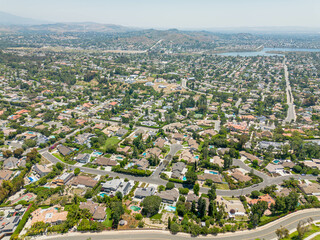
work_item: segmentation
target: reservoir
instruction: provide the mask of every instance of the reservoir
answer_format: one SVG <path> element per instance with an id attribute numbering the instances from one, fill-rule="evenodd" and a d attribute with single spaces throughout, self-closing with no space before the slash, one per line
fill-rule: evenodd
<path id="1" fill-rule="evenodd" d="M 282 54 L 270 53 L 267 52 L 273 51 L 292 52 L 320 52 L 320 49 L 308 49 L 290 48 L 264 48 L 263 50 L 255 52 L 230 52 L 220 53 L 216 55 L 227 56 L 239 56 L 243 57 L 258 56 L 283 56 Z"/>

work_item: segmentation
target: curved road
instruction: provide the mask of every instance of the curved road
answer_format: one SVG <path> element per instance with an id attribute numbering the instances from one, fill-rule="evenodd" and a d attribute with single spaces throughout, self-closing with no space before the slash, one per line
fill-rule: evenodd
<path id="1" fill-rule="evenodd" d="M 112 177 L 128 178 L 128 179 L 136 181 L 140 181 L 152 184 L 161 185 L 166 185 L 167 181 L 160 178 L 160 174 L 164 167 L 165 166 L 159 166 L 153 175 L 149 177 L 141 177 L 125 174 L 113 172 L 91 168 L 85 167 L 79 167 L 72 165 L 67 164 L 61 161 L 57 158 L 47 151 L 40 151 L 41 155 L 48 160 L 54 164 L 60 162 L 67 166 L 68 169 L 73 170 L 77 168 L 84 172 L 97 175 L 108 175 Z M 254 190 L 260 190 L 270 185 L 277 184 L 281 183 L 283 180 L 287 180 L 291 178 L 300 179 L 316 180 L 318 177 L 309 175 L 305 176 L 297 175 L 292 175 L 277 177 L 270 177 L 258 171 L 253 170 L 254 174 L 255 174 L 263 179 L 263 182 L 246 188 L 234 190 L 221 190 L 217 189 L 216 193 L 221 196 L 237 196 L 249 194 Z M 239 166 L 249 171 L 252 169 L 240 160 L 234 159 L 233 165 Z M 180 149 L 177 145 L 173 144 L 170 151 L 173 155 Z M 200 187 L 200 193 L 207 193 L 209 189 Z M 178 183 L 174 183 L 176 187 L 187 187 Z"/>
<path id="2" fill-rule="evenodd" d="M 232 233 L 218 234 L 219 235 L 198 236 L 197 239 L 233 240 L 235 239 L 240 240 L 252 240 L 259 239 L 272 240 L 277 238 L 275 231 L 282 226 L 286 228 L 290 231 L 295 230 L 297 226 L 300 221 L 307 221 L 307 219 L 311 217 L 315 221 L 320 221 L 320 209 L 308 209 L 306 210 L 302 210 L 288 215 L 282 218 L 261 227 L 251 230 L 240 231 Z M 155 240 L 164 240 L 168 239 L 175 240 L 196 239 L 187 234 L 180 233 L 176 235 L 173 235 L 166 231 L 146 230 L 138 230 L 134 231 L 130 230 L 128 231 L 112 231 L 97 233 L 69 233 L 64 235 L 46 236 L 39 237 L 33 239 L 47 239 L 60 240 L 64 239 L 69 240 L 85 240 L 89 238 L 93 240 L 116 239 Z"/>

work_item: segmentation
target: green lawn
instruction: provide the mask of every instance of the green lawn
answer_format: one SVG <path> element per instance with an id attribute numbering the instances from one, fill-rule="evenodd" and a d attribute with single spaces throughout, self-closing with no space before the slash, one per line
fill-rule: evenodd
<path id="1" fill-rule="evenodd" d="M 63 158 L 65 157 L 63 157 L 58 153 L 53 153 L 52 155 L 54 156 L 63 162 L 68 164 L 75 165 L 73 164 L 78 163 L 74 160 L 67 161 Z"/>
<path id="2" fill-rule="evenodd" d="M 111 228 L 112 226 L 113 220 L 111 218 L 111 209 L 109 208 L 107 208 L 106 212 L 107 216 L 106 214 L 106 219 L 103 223 L 107 228 Z"/>
<path id="3" fill-rule="evenodd" d="M 215 184 L 217 189 L 224 190 L 229 190 L 229 188 L 228 184 Z"/>
<path id="4" fill-rule="evenodd" d="M 108 146 L 117 146 L 117 144 L 121 141 L 117 138 L 119 137 L 114 137 L 116 136 L 109 138 L 108 138 L 105 143 L 100 149 L 104 151 L 105 152 Z"/>
<path id="5" fill-rule="evenodd" d="M 158 213 L 158 214 L 153 215 L 155 216 L 150 217 L 151 220 L 160 220 L 162 218 L 162 214 Z"/>
<path id="6" fill-rule="evenodd" d="M 59 160 L 64 161 L 63 157 L 58 153 L 53 153 L 52 155 L 59 159 Z"/>
<path id="7" fill-rule="evenodd" d="M 307 231 L 303 237 L 303 239 L 304 239 L 309 236 L 312 235 L 312 234 L 320 231 L 320 227 L 318 227 L 314 225 L 312 225 L 309 230 L 310 231 Z M 289 238 L 285 238 L 282 240 L 293 240 L 298 239 L 298 232 L 296 231 L 289 235 Z M 320 236 L 318 236 L 313 239 L 320 239 Z"/>
<path id="8" fill-rule="evenodd" d="M 223 196 L 223 199 L 230 201 L 233 200 L 239 200 L 239 198 L 234 198 L 226 196 Z"/>

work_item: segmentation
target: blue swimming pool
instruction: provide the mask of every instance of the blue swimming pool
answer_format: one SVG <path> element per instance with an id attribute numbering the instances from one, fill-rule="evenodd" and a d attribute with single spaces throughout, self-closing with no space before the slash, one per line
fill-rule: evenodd
<path id="1" fill-rule="evenodd" d="M 182 180 L 185 181 L 187 180 L 185 175 Z"/>
<path id="2" fill-rule="evenodd" d="M 274 160 L 273 163 L 277 164 L 281 161 L 278 160 Z"/>
<path id="3" fill-rule="evenodd" d="M 141 154 L 144 156 L 146 156 L 146 153 Z"/>
<path id="4" fill-rule="evenodd" d="M 210 174 L 213 174 L 218 175 L 218 172 L 213 171 L 209 171 Z"/>
<path id="5" fill-rule="evenodd" d="M 170 211 L 176 211 L 176 207 L 171 206 L 167 206 L 166 205 L 165 210 Z"/>
<path id="6" fill-rule="evenodd" d="M 198 160 L 199 158 L 199 156 L 195 156 L 194 158 Z"/>
<path id="7" fill-rule="evenodd" d="M 38 181 L 38 178 L 34 177 L 28 177 L 28 179 L 29 179 L 31 183 Z"/>
<path id="8" fill-rule="evenodd" d="M 106 193 L 100 193 L 99 196 L 101 196 L 102 198 L 106 195 L 107 196 L 109 195 Z"/>

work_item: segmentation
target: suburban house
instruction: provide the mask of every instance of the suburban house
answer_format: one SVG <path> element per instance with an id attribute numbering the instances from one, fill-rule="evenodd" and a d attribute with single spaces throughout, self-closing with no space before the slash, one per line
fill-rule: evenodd
<path id="1" fill-rule="evenodd" d="M 88 187 L 92 188 L 99 182 L 89 177 L 85 176 L 77 176 L 75 177 L 70 181 L 69 182 L 68 184 L 79 187 Z"/>
<path id="2" fill-rule="evenodd" d="M 86 153 L 82 154 L 79 154 L 73 159 L 80 163 L 86 164 L 87 163 L 90 161 L 90 154 Z"/>
<path id="3" fill-rule="evenodd" d="M 198 180 L 200 183 L 204 183 L 207 180 L 211 180 L 215 183 L 223 183 L 221 175 L 219 174 L 203 173 L 202 175 L 198 175 Z"/>
<path id="4" fill-rule="evenodd" d="M 60 224 L 61 223 L 67 220 L 68 211 L 60 211 L 58 210 L 59 206 L 54 206 L 46 209 L 39 208 L 33 212 L 31 214 L 32 217 L 31 224 L 32 225 L 37 222 L 41 222 L 48 223 L 54 225 Z"/>
<path id="5" fill-rule="evenodd" d="M 123 180 L 119 179 L 113 179 L 104 183 L 102 183 L 102 186 L 101 191 L 103 191 L 110 194 L 111 195 L 115 195 L 117 191 L 118 192 L 121 192 L 123 196 L 128 194 L 130 190 L 132 187 L 130 183 L 131 182 L 124 182 Z"/>
<path id="6" fill-rule="evenodd" d="M 154 195 L 154 194 L 156 190 L 154 187 L 148 187 L 144 188 L 137 188 L 135 192 L 135 196 L 134 194 L 135 198 L 137 198 L 142 199 L 148 196 L 150 196 Z"/>
<path id="7" fill-rule="evenodd" d="M 19 160 L 16 158 L 14 157 L 10 157 L 6 159 L 5 160 L 3 164 L 3 169 L 16 169 L 18 166 Z"/>
<path id="8" fill-rule="evenodd" d="M 241 171 L 237 169 L 235 169 L 231 175 L 233 178 L 239 182 L 245 182 L 250 181 L 253 179 L 250 176 L 246 175 Z"/>
<path id="9" fill-rule="evenodd" d="M 246 158 L 251 162 L 254 162 L 252 161 L 256 160 L 258 161 L 258 165 L 260 165 L 264 162 L 262 160 L 255 156 L 251 154 L 244 151 L 240 151 L 240 153 L 239 151 L 240 155 Z"/>
<path id="10" fill-rule="evenodd" d="M 181 175 L 183 170 L 186 166 L 187 165 L 183 162 L 177 162 L 173 164 L 172 167 L 172 173 L 171 178 L 174 178 L 179 179 Z"/>
<path id="11" fill-rule="evenodd" d="M 320 194 L 320 185 L 316 183 L 308 182 L 306 183 L 302 183 L 298 185 L 299 189 L 305 194 L 308 195 L 312 195 L 319 196 Z"/>
<path id="12" fill-rule="evenodd" d="M 96 158 L 97 159 L 93 162 L 96 164 L 102 166 L 115 166 L 117 165 L 117 161 L 111 160 L 110 158 L 102 157 L 103 156 Z"/>
<path id="13" fill-rule="evenodd" d="M 268 203 L 268 207 L 272 206 L 271 205 L 271 204 L 275 204 L 275 200 L 268 194 L 260 196 L 256 199 L 252 199 L 248 201 L 248 204 L 251 205 L 255 204 L 260 201 L 264 201 Z"/>
<path id="14" fill-rule="evenodd" d="M 64 173 L 60 176 L 53 180 L 52 183 L 59 185 L 65 185 L 68 181 L 74 177 L 74 174 L 72 173 L 68 173 L 66 172 Z"/>
<path id="15" fill-rule="evenodd" d="M 72 153 L 73 152 L 71 148 L 70 150 L 70 148 L 63 145 L 59 145 L 57 148 L 57 149 L 61 155 L 66 156 Z"/>
<path id="16" fill-rule="evenodd" d="M 136 165 L 138 169 L 142 170 L 146 170 L 149 166 L 149 161 L 147 159 L 143 158 L 141 159 L 133 159 L 134 166 L 135 165 Z"/>
<path id="17" fill-rule="evenodd" d="M 278 165 L 270 163 L 264 168 L 270 172 L 268 173 L 275 174 L 282 174 L 284 170 L 284 166 L 282 165 Z"/>
<path id="18" fill-rule="evenodd" d="M 47 167 L 43 165 L 41 165 L 37 163 L 37 165 L 36 163 L 33 167 L 33 170 L 41 177 L 45 176 L 51 172 L 51 171 L 52 170 Z"/>
<path id="19" fill-rule="evenodd" d="M 158 195 L 162 200 L 162 202 L 172 204 L 177 201 L 178 197 L 179 197 L 179 193 L 177 189 L 172 189 L 164 191 L 163 191 L 159 193 L 157 193 L 157 197 Z"/>
<path id="20" fill-rule="evenodd" d="M 106 217 L 106 207 L 102 206 L 99 205 L 101 204 L 96 203 L 91 200 L 86 201 L 88 202 L 80 202 L 79 208 L 82 209 L 88 209 L 91 214 L 93 219 L 99 221 L 103 221 Z"/>
<path id="21" fill-rule="evenodd" d="M 128 130 L 127 130 L 123 128 L 122 128 L 118 130 L 115 135 L 119 137 L 123 137 L 126 133 L 127 135 Z"/>

